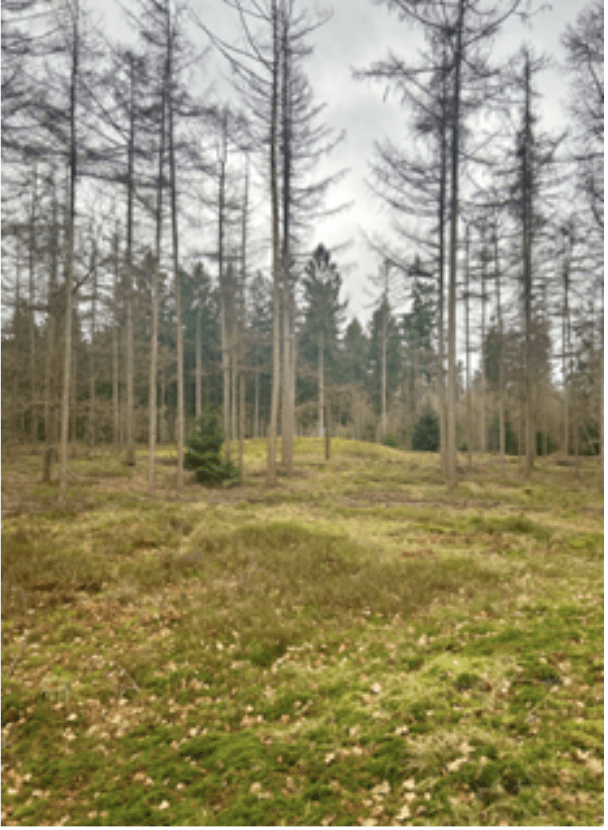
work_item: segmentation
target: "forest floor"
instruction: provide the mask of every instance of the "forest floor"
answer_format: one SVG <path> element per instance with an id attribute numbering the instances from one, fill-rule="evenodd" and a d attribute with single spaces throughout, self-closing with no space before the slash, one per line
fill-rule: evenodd
<path id="1" fill-rule="evenodd" d="M 603 497 L 598 491 L 597 458 L 582 462 L 579 470 L 554 458 L 539 459 L 530 479 L 523 479 L 513 458 L 503 477 L 495 457 L 476 457 L 453 493 L 446 492 L 437 456 L 336 439 L 326 463 L 320 438 L 295 441 L 296 474 L 270 487 L 264 477 L 265 443 L 246 441 L 244 483 L 229 489 L 204 489 L 187 474 L 183 494 L 176 494 L 175 450 L 161 447 L 156 495 L 146 494 L 146 451 L 138 451 L 136 468 L 124 467 L 116 451 L 81 451 L 70 463 L 69 511 L 56 510 L 57 486 L 41 484 L 42 456 L 15 450 L 2 464 L 2 823 L 6 825 L 603 825 Z"/>

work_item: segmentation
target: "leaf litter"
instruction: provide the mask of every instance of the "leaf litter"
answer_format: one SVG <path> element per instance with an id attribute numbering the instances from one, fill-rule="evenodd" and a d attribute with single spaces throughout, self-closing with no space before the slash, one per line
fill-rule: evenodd
<path id="1" fill-rule="evenodd" d="M 196 577 L 120 598 L 84 595 L 48 617 L 38 612 L 28 616 L 28 645 L 6 677 L 20 647 L 18 619 L 6 621 L 3 660 L 3 823 L 152 823 L 154 814 L 173 823 L 201 823 L 201 803 L 205 803 L 205 823 L 240 823 L 256 803 L 253 823 L 348 823 L 372 826 L 389 823 L 562 823 L 602 824 L 602 675 L 597 668 L 590 684 L 588 666 L 601 664 L 601 598 L 592 564 L 574 577 L 546 576 L 541 565 L 531 557 L 528 570 L 511 581 L 525 577 L 527 600 L 489 588 L 397 618 L 385 617 L 366 605 L 363 615 L 342 618 L 339 628 L 322 615 L 308 619 L 293 608 L 285 653 L 258 664 L 239 654 L 238 615 L 225 608 L 200 617 L 210 594 Z M 63 697 L 43 679 L 62 675 L 72 680 Z M 62 643 L 58 633 L 70 626 L 81 626 L 89 634 Z M 191 740 L 201 740 L 201 756 L 179 755 Z M 390 642 L 391 660 L 375 657 L 379 641 Z M 563 575 L 571 554 L 555 546 Z M 268 721 L 258 700 L 277 707 Z M 285 688 L 296 689 L 297 698 L 280 703 Z M 454 680 L 466 673 L 473 679 L 457 687 Z M 192 635 L 202 620 L 203 639 Z M 361 679 L 361 664 L 367 667 L 368 680 Z M 507 571 L 514 566 L 507 558 L 501 564 Z M 237 670 L 239 681 L 226 679 Z"/>

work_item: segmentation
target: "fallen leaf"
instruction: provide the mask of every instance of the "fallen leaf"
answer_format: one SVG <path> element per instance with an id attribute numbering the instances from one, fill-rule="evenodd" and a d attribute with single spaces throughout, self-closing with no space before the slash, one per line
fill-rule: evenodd
<path id="1" fill-rule="evenodd" d="M 382 798 L 388 795 L 390 795 L 391 789 L 390 783 L 385 780 L 380 784 L 376 785 L 371 791 L 373 796 L 377 796 Z"/>
<path id="2" fill-rule="evenodd" d="M 398 821 L 402 821 L 411 818 L 411 811 L 408 805 L 405 803 L 395 817 Z"/>
<path id="3" fill-rule="evenodd" d="M 415 790 L 416 786 L 416 782 L 413 778 L 409 778 L 403 782 L 402 787 L 407 790 L 411 790 L 409 791 Z"/>
<path id="4" fill-rule="evenodd" d="M 603 777 L 604 771 L 604 765 L 602 761 L 592 756 L 587 759 L 585 763 L 590 772 L 595 775 L 599 777 Z"/>
<path id="5" fill-rule="evenodd" d="M 447 763 L 446 766 L 447 771 L 451 773 L 456 771 L 467 761 L 467 757 L 461 757 Z"/>

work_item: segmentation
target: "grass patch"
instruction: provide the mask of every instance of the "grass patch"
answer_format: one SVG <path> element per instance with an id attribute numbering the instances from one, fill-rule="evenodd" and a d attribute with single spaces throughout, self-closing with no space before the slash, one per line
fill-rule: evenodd
<path id="1" fill-rule="evenodd" d="M 543 460 L 524 486 L 513 463 L 502 481 L 495 458 L 480 458 L 453 495 L 444 491 L 436 457 L 335 438 L 329 463 L 321 439 L 297 439 L 295 446 L 297 475 L 269 488 L 264 481 L 265 442 L 245 442 L 244 480 L 236 489 L 208 491 L 188 482 L 181 496 L 170 488 L 175 466 L 160 466 L 158 495 L 145 494 L 145 463 L 127 471 L 111 453 L 74 459 L 74 510 L 60 514 L 52 505 L 53 488 L 26 487 L 23 474 L 39 475 L 40 457 L 27 456 L 3 466 L 3 494 L 11 498 L 11 475 L 19 476 L 19 508 L 3 521 L 2 816 L 4 824 L 153 825 L 355 825 L 359 824 L 514 825 L 603 824 L 603 625 L 601 496 L 590 488 L 595 472 L 589 460 L 574 488 L 571 475 Z"/>

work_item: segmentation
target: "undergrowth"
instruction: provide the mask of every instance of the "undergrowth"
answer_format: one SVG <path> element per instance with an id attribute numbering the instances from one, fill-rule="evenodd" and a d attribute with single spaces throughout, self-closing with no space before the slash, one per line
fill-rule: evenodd
<path id="1" fill-rule="evenodd" d="M 334 440 L 329 463 L 320 439 L 297 439 L 297 475 L 268 488 L 259 477 L 263 443 L 246 442 L 244 482 L 233 490 L 206 492 L 190 483 L 183 494 L 122 492 L 116 458 L 98 456 L 79 465 L 104 485 L 81 494 L 68 514 L 49 508 L 50 493 L 28 493 L 19 512 L 4 519 L 2 558 L 2 818 L 4 824 L 154 825 L 323 824 L 591 825 L 603 823 L 603 529 L 600 497 L 592 488 L 593 469 L 583 467 L 579 481 L 540 464 L 531 482 L 518 481 L 515 465 L 501 481 L 494 459 L 479 460 L 455 494 L 447 495 L 436 470 L 437 459 L 380 446 Z M 3 470 L 3 493 L 11 489 L 10 466 Z M 584 522 L 571 506 L 585 505 Z M 129 471 L 131 484 L 146 473 Z"/>

